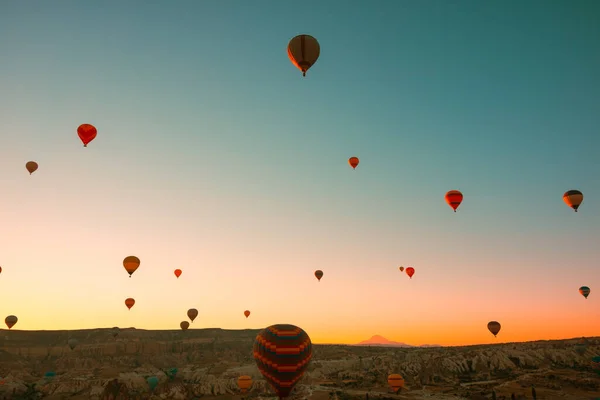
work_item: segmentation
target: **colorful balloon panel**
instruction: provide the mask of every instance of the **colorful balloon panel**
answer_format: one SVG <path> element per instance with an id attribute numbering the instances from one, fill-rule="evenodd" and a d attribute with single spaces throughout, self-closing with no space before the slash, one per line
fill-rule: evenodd
<path id="1" fill-rule="evenodd" d="M 279 324 L 267 327 L 258 334 L 255 340 L 253 348 L 253 355 L 259 370 L 264 377 L 270 384 L 280 398 L 287 397 L 296 383 L 300 380 L 312 357 L 312 343 L 306 332 L 297 326 L 286 324 Z"/>

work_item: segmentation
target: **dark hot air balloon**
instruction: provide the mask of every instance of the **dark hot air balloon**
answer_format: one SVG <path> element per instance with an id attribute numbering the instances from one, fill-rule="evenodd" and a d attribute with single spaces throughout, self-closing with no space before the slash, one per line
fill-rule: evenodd
<path id="1" fill-rule="evenodd" d="M 193 322 L 198 315 L 198 310 L 194 308 L 192 308 L 188 310 L 187 313 L 188 318 Z"/>
<path id="2" fill-rule="evenodd" d="M 180 324 L 181 329 L 185 331 L 186 330 L 189 328 L 190 324 L 188 321 L 182 321 Z"/>
<path id="3" fill-rule="evenodd" d="M 125 300 L 125 304 L 129 310 L 134 306 L 135 302 L 136 301 L 132 298 L 128 298 Z"/>
<path id="4" fill-rule="evenodd" d="M 38 165 L 37 163 L 33 161 L 30 161 L 26 163 L 26 168 L 30 175 L 38 169 Z"/>
<path id="5" fill-rule="evenodd" d="M 499 322 L 495 321 L 490 321 L 487 325 L 489 331 L 496 337 L 496 336 L 499 332 L 501 328 L 501 326 Z"/>
<path id="6" fill-rule="evenodd" d="M 589 287 L 585 286 L 583 286 L 579 288 L 579 290 L 580 294 L 586 298 L 586 300 L 591 291 Z"/>
<path id="7" fill-rule="evenodd" d="M 17 317 L 13 315 L 10 315 L 5 318 L 5 323 L 10 330 L 18 321 L 18 319 Z"/>
<path id="8" fill-rule="evenodd" d="M 279 324 L 267 327 L 258 334 L 254 342 L 253 355 L 259 370 L 273 388 L 280 399 L 288 397 L 295 384 L 300 380 L 312 357 L 312 343 L 306 332 L 297 326 L 286 324 Z"/>
<path id="9" fill-rule="evenodd" d="M 97 135 L 97 130 L 93 125 L 89 124 L 82 124 L 77 128 L 77 132 L 79 137 L 83 143 L 85 148 Z"/>
<path id="10" fill-rule="evenodd" d="M 403 266 L 400 266 L 399 268 L 400 272 L 404 272 L 404 270 L 405 270 Z"/>
<path id="11" fill-rule="evenodd" d="M 75 350 L 74 349 L 78 344 L 78 340 L 73 338 L 72 338 L 68 340 L 68 346 L 69 346 L 71 350 Z"/>
<path id="12" fill-rule="evenodd" d="M 314 274 L 316 278 L 317 278 L 319 282 L 323 276 L 323 271 L 319 270 L 316 270 Z"/>
<path id="13" fill-rule="evenodd" d="M 317 40 L 312 36 L 303 34 L 292 38 L 288 44 L 287 49 L 288 56 L 293 65 L 297 67 L 306 77 L 306 72 L 315 64 L 320 54 L 320 46 Z"/>
<path id="14" fill-rule="evenodd" d="M 126 270 L 129 273 L 130 277 L 137 270 L 141 263 L 139 258 L 135 256 L 127 256 L 123 261 L 123 265 Z"/>

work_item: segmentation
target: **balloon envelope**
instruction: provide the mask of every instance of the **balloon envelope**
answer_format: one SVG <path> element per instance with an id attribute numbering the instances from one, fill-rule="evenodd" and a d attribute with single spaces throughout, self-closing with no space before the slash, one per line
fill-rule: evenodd
<path id="1" fill-rule="evenodd" d="M 126 305 L 128 309 L 130 309 L 134 306 L 135 302 L 136 301 L 132 298 L 127 298 L 125 301 L 125 305 Z"/>
<path id="2" fill-rule="evenodd" d="M 400 272 L 403 272 L 404 271 L 404 267 L 402 266 L 400 267 L 399 268 Z"/>
<path id="3" fill-rule="evenodd" d="M 319 270 L 316 270 L 314 274 L 316 278 L 320 281 L 323 276 L 323 271 Z"/>
<path id="4" fill-rule="evenodd" d="M 5 318 L 5 323 L 10 330 L 18 321 L 18 319 L 17 317 L 13 315 L 10 315 Z"/>
<path id="5" fill-rule="evenodd" d="M 140 264 L 141 263 L 139 258 L 135 256 L 127 256 L 123 261 L 123 265 L 126 270 L 129 274 L 130 276 L 139 268 Z"/>
<path id="6" fill-rule="evenodd" d="M 288 44 L 287 49 L 288 56 L 293 65 L 300 70 L 305 77 L 307 71 L 315 64 L 320 54 L 320 46 L 317 40 L 313 36 L 303 34 L 292 38 Z"/>
<path id="7" fill-rule="evenodd" d="M 151 391 L 155 389 L 159 382 L 158 378 L 154 376 L 147 378 L 147 382 L 149 386 Z"/>
<path id="8" fill-rule="evenodd" d="M 72 338 L 68 340 L 68 344 L 72 351 L 77 345 L 79 340 Z"/>
<path id="9" fill-rule="evenodd" d="M 250 314 L 250 311 L 249 310 L 245 310 L 244 313 L 245 317 L 248 318 Z"/>
<path id="10" fill-rule="evenodd" d="M 415 271 L 416 270 L 412 267 L 407 267 L 405 270 L 407 275 L 412 279 L 413 274 L 414 276 Z"/>
<path id="11" fill-rule="evenodd" d="M 259 370 L 266 380 L 273 388 L 280 398 L 287 397 L 296 383 L 300 380 L 312 357 L 312 343 L 306 332 L 297 326 L 286 324 L 279 324 L 267 327 L 258 334 L 255 340 L 253 348 L 253 355 Z"/>
<path id="12" fill-rule="evenodd" d="M 248 390 L 252 385 L 252 379 L 251 377 L 246 375 L 241 375 L 243 376 L 238 377 L 237 383 L 242 393 L 246 393 Z"/>
<path id="13" fill-rule="evenodd" d="M 188 321 L 182 321 L 180 324 L 181 329 L 183 330 L 187 330 L 189 328 L 190 324 Z"/>
<path id="14" fill-rule="evenodd" d="M 399 374 L 390 374 L 388 377 L 388 383 L 390 387 L 394 392 L 398 392 L 404 385 L 404 378 Z"/>
<path id="15" fill-rule="evenodd" d="M 489 331 L 496 337 L 496 336 L 499 332 L 501 330 L 501 326 L 499 322 L 495 321 L 490 321 L 487 326 Z"/>
<path id="16" fill-rule="evenodd" d="M 30 175 L 38 169 L 38 165 L 37 163 L 33 161 L 30 161 L 26 163 L 26 168 Z"/>
<path id="17" fill-rule="evenodd" d="M 180 278 L 178 277 L 182 274 L 182 270 L 180 269 L 175 269 L 174 273 L 177 278 Z"/>
<path id="18" fill-rule="evenodd" d="M 581 295 L 582 295 L 587 299 L 591 291 L 589 287 L 585 286 L 583 286 L 579 288 L 579 291 Z"/>
<path id="19" fill-rule="evenodd" d="M 456 190 L 451 190 L 446 193 L 445 198 L 446 201 L 449 206 L 456 212 L 457 209 L 460 205 L 463 199 L 463 195 L 460 191 Z"/>
<path id="20" fill-rule="evenodd" d="M 357 157 L 350 157 L 348 161 L 349 165 L 355 170 L 359 163 L 359 158 Z"/>
<path id="21" fill-rule="evenodd" d="M 193 322 L 198 315 L 198 310 L 194 308 L 192 308 L 188 310 L 187 313 L 188 318 Z"/>
<path id="22" fill-rule="evenodd" d="M 93 125 L 89 124 L 82 124 L 77 128 L 77 132 L 79 137 L 83 143 L 85 148 L 97 135 L 97 130 Z"/>
<path id="23" fill-rule="evenodd" d="M 576 212 L 581 204 L 583 200 L 583 193 L 577 190 L 569 190 L 563 194 L 563 201 Z"/>

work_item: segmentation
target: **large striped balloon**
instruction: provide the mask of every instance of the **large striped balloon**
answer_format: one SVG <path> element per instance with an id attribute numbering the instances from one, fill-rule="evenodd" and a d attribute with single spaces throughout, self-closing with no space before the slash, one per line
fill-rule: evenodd
<path id="1" fill-rule="evenodd" d="M 278 324 L 267 327 L 258 334 L 254 342 L 253 355 L 259 370 L 265 378 L 271 385 L 280 399 L 288 396 L 296 383 L 300 380 L 312 357 L 312 344 L 310 338 L 305 331 L 296 326 L 288 324 Z"/>

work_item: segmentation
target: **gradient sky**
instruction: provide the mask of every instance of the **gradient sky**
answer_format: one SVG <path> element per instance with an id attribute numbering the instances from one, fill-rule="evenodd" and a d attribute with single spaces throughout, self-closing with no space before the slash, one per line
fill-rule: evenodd
<path id="1" fill-rule="evenodd" d="M 0 316 L 18 315 L 17 330 L 68 329 L 121 326 L 148 329 L 177 329 L 191 306 L 200 310 L 193 327 L 260 328 L 276 323 L 292 323 L 305 329 L 315 343 L 355 343 L 376 334 L 407 343 L 470 344 L 600 335 L 600 2 L 594 0 L 402 1 L 153 1 L 3 1 L 0 7 Z M 285 46 L 293 36 L 304 33 L 318 38 L 322 56 L 304 79 L 288 60 Z M 82 146 L 75 129 L 82 123 L 94 124 L 100 133 L 87 149 Z M 563 203 L 562 194 L 569 189 L 580 189 L 586 198 L 577 214 Z M 466 197 L 455 215 L 445 202 L 445 192 L 460 189 Z M 137 255 L 143 263 L 130 280 L 122 265 L 124 256 Z M 503 323 L 497 340 L 485 328 L 490 319 Z M 397 270 L 400 265 L 416 267 L 412 281 Z M 31 177 L 24 168 L 29 159 L 41 166 Z M 354 172 L 346 160 L 355 154 L 362 162 Z M 582 284 L 591 287 L 587 301 L 577 291 Z M 130 312 L 123 303 L 128 296 L 138 301 Z M 325 272 L 320 283 L 312 274 L 317 268 Z M 173 275 L 175 267 L 184 270 L 179 280 Z"/>

